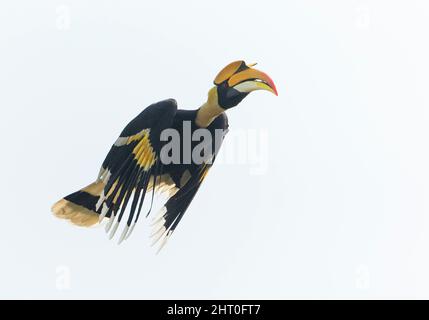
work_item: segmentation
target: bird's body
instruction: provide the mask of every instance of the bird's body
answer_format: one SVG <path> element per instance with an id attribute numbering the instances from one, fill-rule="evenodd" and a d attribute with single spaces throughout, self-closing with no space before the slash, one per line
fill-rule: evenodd
<path id="1" fill-rule="evenodd" d="M 150 201 L 150 213 L 155 191 L 166 192 L 169 198 L 153 222 L 153 232 L 154 242 L 161 241 L 160 249 L 178 224 L 198 190 L 213 162 L 222 143 L 224 136 L 228 129 L 228 121 L 224 111 L 232 105 L 238 104 L 249 92 L 229 89 L 227 82 L 231 76 L 251 69 L 240 61 L 232 71 L 229 64 L 219 75 L 231 73 L 230 77 L 222 81 L 209 91 L 208 100 L 200 108 L 193 110 L 178 110 L 176 101 L 172 99 L 164 100 L 151 105 L 145 109 L 127 125 L 111 148 L 103 163 L 96 181 L 88 186 L 58 201 L 52 209 L 56 216 L 67 219 L 80 226 L 90 226 L 104 219 L 108 220 L 106 229 L 112 238 L 123 220 L 124 226 L 119 241 L 126 239 L 131 233 L 142 211 L 143 201 Z M 263 79 L 270 90 L 276 94 L 274 85 L 269 77 Z M 239 81 L 242 90 L 247 90 L 248 85 L 243 85 L 243 81 Z M 262 85 L 257 83 L 258 89 Z"/>
<path id="2" fill-rule="evenodd" d="M 174 164 L 174 163 L 163 166 L 163 173 L 168 174 L 178 188 L 183 185 L 186 180 L 187 170 L 192 176 L 198 168 L 198 163 L 192 160 L 192 155 L 187 157 L 191 161 L 186 161 L 186 155 L 184 145 L 189 138 L 189 134 L 191 135 L 200 128 L 195 122 L 198 110 L 194 110 L 190 111 L 186 110 L 178 110 L 174 118 L 171 128 L 179 133 L 180 137 L 180 150 L 181 162 Z M 226 115 L 224 113 L 220 115 L 206 128 L 210 134 L 211 138 L 211 148 L 215 156 L 216 144 L 215 143 L 216 139 L 216 130 L 221 131 L 226 134 L 228 127 L 228 120 Z M 195 146 L 201 142 L 190 139 L 191 150 L 194 150 Z M 188 127 L 190 129 L 188 134 L 182 131 Z"/>

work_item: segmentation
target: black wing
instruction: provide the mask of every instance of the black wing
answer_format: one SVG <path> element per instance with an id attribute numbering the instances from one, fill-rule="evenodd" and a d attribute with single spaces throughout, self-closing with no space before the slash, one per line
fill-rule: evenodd
<path id="1" fill-rule="evenodd" d="M 214 162 L 225 135 L 228 131 L 228 121 L 226 115 L 222 113 L 212 124 L 210 127 L 223 130 L 222 139 L 219 141 L 215 141 L 215 143 L 212 147 L 213 154 L 208 156 L 208 160 L 199 165 L 195 165 L 189 176 L 188 180 L 179 189 L 175 194 L 171 196 L 154 219 L 153 224 L 152 222 L 153 230 L 151 236 L 153 239 L 152 245 L 159 243 L 158 251 L 162 249 L 182 218 L 185 212 L 189 206 Z"/>
<path id="2" fill-rule="evenodd" d="M 138 220 L 147 191 L 150 184 L 155 185 L 160 172 L 161 164 L 159 155 L 161 147 L 160 134 L 163 130 L 171 126 L 177 110 L 176 100 L 168 99 L 151 105 L 142 112 L 126 126 L 109 152 L 103 164 L 98 177 L 105 185 L 104 189 L 95 207 L 100 216 L 100 221 L 105 217 L 110 218 L 105 230 L 110 233 L 110 238 L 113 237 L 124 215 L 125 209 L 130 201 L 131 206 L 124 229 L 120 238 L 120 242 L 129 236 Z"/>
<path id="3" fill-rule="evenodd" d="M 211 165 L 202 165 L 190 178 L 187 183 L 183 186 L 172 196 L 168 200 L 162 208 L 157 216 L 152 223 L 153 231 L 151 235 L 153 239 L 152 245 L 160 243 L 158 251 L 161 250 L 177 226 L 194 197 L 195 196 Z"/>

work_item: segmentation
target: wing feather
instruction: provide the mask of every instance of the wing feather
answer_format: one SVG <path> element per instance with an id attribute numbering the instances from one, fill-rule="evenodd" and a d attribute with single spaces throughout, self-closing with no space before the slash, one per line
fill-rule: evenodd
<path id="1" fill-rule="evenodd" d="M 129 237 L 139 217 L 151 178 L 156 182 L 156 178 L 160 173 L 160 165 L 159 156 L 161 145 L 159 137 L 161 132 L 172 124 L 177 108 L 176 101 L 169 99 L 150 106 L 128 124 L 110 150 L 100 170 L 99 179 L 105 181 L 105 187 L 98 202 L 96 208 L 101 220 L 105 217 L 110 218 L 105 231 L 110 233 L 110 239 L 114 236 L 125 215 L 129 203 L 131 202 L 131 208 L 126 219 L 126 224 L 120 236 L 120 242 Z"/>
<path id="2" fill-rule="evenodd" d="M 153 231 L 152 231 L 151 236 L 153 239 L 152 245 L 159 243 L 158 252 L 160 251 L 174 231 L 196 194 L 201 184 L 206 176 L 211 165 L 207 164 L 201 164 L 184 186 L 181 187 L 177 193 L 170 197 L 162 208 L 152 224 Z"/>

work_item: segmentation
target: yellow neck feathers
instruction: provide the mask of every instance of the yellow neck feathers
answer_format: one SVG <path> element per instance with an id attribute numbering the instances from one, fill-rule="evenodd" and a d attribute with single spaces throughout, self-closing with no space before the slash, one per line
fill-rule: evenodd
<path id="1" fill-rule="evenodd" d="M 213 120 L 220 114 L 224 112 L 225 110 L 219 106 L 218 101 L 217 88 L 213 87 L 209 92 L 207 101 L 201 106 L 197 112 L 196 121 L 195 119 L 196 124 L 200 127 L 205 128 L 210 125 Z"/>

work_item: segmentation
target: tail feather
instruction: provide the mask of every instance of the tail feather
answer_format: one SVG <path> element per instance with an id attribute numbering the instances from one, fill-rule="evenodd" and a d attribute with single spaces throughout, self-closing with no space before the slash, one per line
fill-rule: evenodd
<path id="1" fill-rule="evenodd" d="M 87 227 L 94 225 L 99 221 L 99 212 L 96 211 L 96 204 L 105 185 L 102 181 L 97 181 L 80 190 L 65 197 L 54 204 L 52 208 L 52 211 L 56 217 L 70 221 L 75 225 Z"/>

